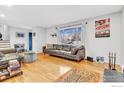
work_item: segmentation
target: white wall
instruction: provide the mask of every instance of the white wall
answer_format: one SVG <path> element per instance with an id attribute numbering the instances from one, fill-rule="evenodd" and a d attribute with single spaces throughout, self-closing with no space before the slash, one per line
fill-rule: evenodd
<path id="1" fill-rule="evenodd" d="M 33 34 L 35 31 L 36 35 L 35 38 L 33 35 L 33 51 L 38 52 L 42 52 L 42 46 L 46 45 L 46 32 L 44 28 L 40 27 L 33 27 L 32 32 Z"/>
<path id="2" fill-rule="evenodd" d="M 8 30 L 8 25 L 1 24 L 0 27 L 0 32 L 2 35 L 2 39 L 5 40 L 9 40 L 10 38 L 10 34 Z"/>
<path id="3" fill-rule="evenodd" d="M 9 26 L 8 29 L 5 29 L 10 36 L 10 43 L 12 48 L 14 48 L 14 44 L 24 44 L 25 45 L 25 49 L 29 50 L 29 32 L 33 32 L 31 33 L 35 32 L 36 34 L 35 38 L 33 35 L 32 42 L 32 50 L 35 52 L 42 52 L 42 46 L 46 45 L 46 32 L 44 28 L 40 27 L 34 27 L 31 29 L 27 29 L 15 27 Z M 24 38 L 17 38 L 16 36 L 16 32 L 20 32 L 25 34 Z"/>
<path id="4" fill-rule="evenodd" d="M 29 47 L 29 35 L 28 37 L 29 33 L 30 32 L 32 31 L 28 29 L 18 28 L 10 26 L 8 30 L 10 33 L 10 39 L 11 47 L 14 48 L 14 44 L 24 44 L 25 45 L 25 49 L 27 49 L 28 51 Z M 22 32 L 26 35 L 25 36 L 24 38 L 17 38 L 16 36 L 16 32 Z"/>
<path id="5" fill-rule="evenodd" d="M 88 19 L 87 22 L 88 22 L 86 32 L 86 43 L 85 41 L 86 47 L 85 45 L 86 49 L 87 55 L 92 57 L 96 58 L 96 56 L 104 56 L 106 61 L 107 63 L 108 61 L 108 53 L 111 52 L 116 52 L 117 54 L 117 60 L 116 62 L 120 64 L 124 64 L 122 63 L 123 61 L 121 60 L 122 44 L 122 34 L 121 36 L 122 32 L 122 16 L 121 12 L 117 13 L 116 13 L 104 16 Z M 104 18 L 108 18 L 112 19 L 110 21 L 110 38 L 95 38 L 95 20 L 104 19 Z"/>
<path id="6" fill-rule="evenodd" d="M 123 64 L 124 65 L 123 59 L 124 61 L 124 8 L 123 6 L 122 13 L 122 28 L 123 26 L 122 31 L 122 57 L 121 55 Z M 123 65 L 123 67 L 124 67 L 124 66 Z"/>
<path id="7" fill-rule="evenodd" d="M 108 53 L 111 52 L 116 52 L 117 54 L 117 61 L 115 61 L 119 64 L 123 64 L 122 57 L 122 13 L 120 12 L 116 13 L 115 13 L 107 15 L 94 18 L 91 18 L 87 19 L 84 21 L 82 21 L 83 25 L 85 22 L 86 21 L 89 24 L 85 25 L 84 24 L 85 29 L 85 31 L 82 36 L 82 38 L 85 33 L 85 39 L 82 40 L 85 40 L 86 54 L 86 56 L 90 56 L 95 58 L 96 60 L 96 56 L 101 56 L 105 57 L 105 61 L 108 62 Z M 110 29 L 110 36 L 111 34 L 110 38 L 95 38 L 95 20 L 103 19 L 105 18 L 109 18 L 111 19 L 110 26 L 111 26 Z M 47 29 L 47 43 L 59 43 L 58 40 L 59 42 L 59 37 L 54 38 L 50 36 L 50 34 L 57 33 L 57 29 L 54 27 L 50 27 L 52 28 Z"/>
<path id="8" fill-rule="evenodd" d="M 56 28 L 57 27 L 52 27 L 47 29 L 46 30 L 46 40 L 48 44 L 57 44 L 58 42 L 58 38 L 57 37 L 53 37 L 50 35 L 56 33 L 57 35 L 58 31 Z"/>
<path id="9" fill-rule="evenodd" d="M 42 46 L 46 45 L 46 33 L 45 29 L 44 29 L 40 27 L 33 27 L 33 28 L 29 30 L 30 29 L 18 28 L 10 26 L 8 30 L 9 33 L 10 31 L 10 41 L 12 49 L 14 46 L 14 44 L 25 44 L 25 49 L 29 50 L 29 32 L 33 32 L 31 33 L 35 32 L 36 34 L 35 38 L 33 35 L 32 42 L 32 50 L 35 52 L 42 52 Z M 16 32 L 21 32 L 25 33 L 25 37 L 23 38 L 17 38 L 16 36 Z"/>

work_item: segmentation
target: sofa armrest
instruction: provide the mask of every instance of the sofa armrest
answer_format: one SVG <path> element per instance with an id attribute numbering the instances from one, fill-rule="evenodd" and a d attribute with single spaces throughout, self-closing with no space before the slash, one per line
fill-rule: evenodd
<path id="1" fill-rule="evenodd" d="M 78 50 L 78 51 L 76 55 L 80 57 L 78 58 L 85 58 L 85 49 L 82 49 Z"/>
<path id="2" fill-rule="evenodd" d="M 16 53 L 17 52 L 15 48 L 7 48 L 9 49 L 4 49 L 0 50 L 0 52 L 4 53 L 3 54 Z"/>

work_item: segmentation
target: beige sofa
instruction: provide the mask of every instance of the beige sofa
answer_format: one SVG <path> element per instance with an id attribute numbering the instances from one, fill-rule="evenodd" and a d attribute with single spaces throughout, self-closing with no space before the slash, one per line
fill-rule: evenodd
<path id="1" fill-rule="evenodd" d="M 16 53 L 16 49 L 12 48 L 8 48 L 4 49 L 0 49 L 0 52 L 4 53 L 3 54 Z"/>

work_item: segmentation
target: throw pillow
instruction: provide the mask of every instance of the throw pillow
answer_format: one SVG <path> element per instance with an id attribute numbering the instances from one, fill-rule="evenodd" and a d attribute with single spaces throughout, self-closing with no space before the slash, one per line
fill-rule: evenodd
<path id="1" fill-rule="evenodd" d="M 57 50 L 62 50 L 62 45 L 57 45 Z"/>
<path id="2" fill-rule="evenodd" d="M 53 49 L 56 50 L 57 48 L 57 44 L 53 44 Z"/>
<path id="3" fill-rule="evenodd" d="M 0 53 L 0 57 L 4 57 L 4 55 L 1 51 Z"/>
<path id="4" fill-rule="evenodd" d="M 80 50 L 84 48 L 84 46 L 80 46 L 70 49 L 72 50 L 71 53 L 72 54 L 74 55 L 77 54 L 78 50 Z"/>
<path id="5" fill-rule="evenodd" d="M 77 53 L 78 49 L 77 48 L 73 48 L 71 52 L 71 54 L 75 55 Z"/>
<path id="6" fill-rule="evenodd" d="M 66 51 L 70 51 L 71 47 L 68 45 L 63 45 L 63 50 Z"/>

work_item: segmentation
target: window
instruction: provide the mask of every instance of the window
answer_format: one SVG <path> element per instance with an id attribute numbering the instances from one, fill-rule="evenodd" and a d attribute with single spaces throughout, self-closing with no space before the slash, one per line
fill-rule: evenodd
<path id="1" fill-rule="evenodd" d="M 81 40 L 82 26 L 80 25 L 76 26 L 73 26 L 64 28 L 60 28 L 59 31 L 60 31 L 61 43 L 68 44 L 80 44 Z"/>

